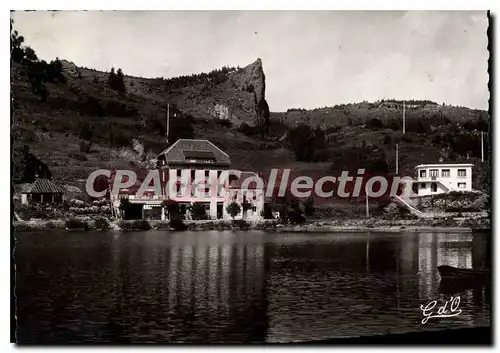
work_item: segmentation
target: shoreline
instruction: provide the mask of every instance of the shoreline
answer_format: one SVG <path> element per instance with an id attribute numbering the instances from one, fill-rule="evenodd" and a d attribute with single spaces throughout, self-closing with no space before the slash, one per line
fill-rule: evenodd
<path id="1" fill-rule="evenodd" d="M 296 225 L 282 224 L 275 220 L 245 221 L 239 220 L 235 221 L 219 220 L 185 221 L 186 231 L 216 231 L 239 230 L 245 231 L 256 230 L 262 230 L 279 233 L 389 233 L 422 232 L 459 233 L 469 233 L 477 231 L 491 232 L 491 227 L 475 227 L 457 222 L 447 222 L 426 220 L 424 224 L 421 220 L 395 220 L 391 221 L 378 219 L 343 219 L 345 220 L 311 221 L 302 225 Z M 105 229 L 100 228 L 93 219 L 80 220 L 76 226 L 68 225 L 68 220 L 47 220 L 13 221 L 14 233 L 37 231 L 70 230 L 135 231 L 143 230 L 182 231 L 172 229 L 169 221 L 159 221 L 155 220 L 143 221 L 124 221 L 108 220 Z"/>

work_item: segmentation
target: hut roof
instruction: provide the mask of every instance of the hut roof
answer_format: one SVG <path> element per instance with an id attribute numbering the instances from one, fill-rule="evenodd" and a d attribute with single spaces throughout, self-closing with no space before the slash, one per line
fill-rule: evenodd
<path id="1" fill-rule="evenodd" d="M 51 181 L 47 179 L 37 179 L 22 192 L 25 194 L 33 194 L 44 193 L 55 194 L 64 193 L 64 190 L 56 185 Z"/>

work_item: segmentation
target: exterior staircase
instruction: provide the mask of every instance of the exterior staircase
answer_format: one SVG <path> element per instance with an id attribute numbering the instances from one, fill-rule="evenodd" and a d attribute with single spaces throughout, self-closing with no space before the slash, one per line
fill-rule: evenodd
<path id="1" fill-rule="evenodd" d="M 420 218 L 433 218 L 433 214 L 428 214 L 420 211 L 411 205 L 405 200 L 398 195 L 396 195 L 395 197 L 394 195 L 394 200 L 399 204 L 403 206 L 409 210 L 411 214 L 412 214 Z"/>

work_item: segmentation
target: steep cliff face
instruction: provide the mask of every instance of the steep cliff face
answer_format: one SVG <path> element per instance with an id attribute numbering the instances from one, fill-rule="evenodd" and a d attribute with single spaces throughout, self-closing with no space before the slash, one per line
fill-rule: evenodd
<path id="1" fill-rule="evenodd" d="M 267 126 L 269 122 L 269 107 L 265 98 L 265 76 L 262 64 L 262 61 L 259 57 L 255 62 L 247 66 L 239 73 L 235 73 L 233 79 L 236 86 L 240 89 L 249 93 L 253 93 L 254 97 L 255 123 L 257 125 L 263 126 L 264 130 L 267 130 Z"/>
<path id="2" fill-rule="evenodd" d="M 166 89 L 167 101 L 173 102 L 183 111 L 197 118 L 214 118 L 228 120 L 237 125 L 244 123 L 251 125 L 263 125 L 269 118 L 269 108 L 265 98 L 265 76 L 261 59 L 259 58 L 255 62 L 215 80 L 209 78 L 179 89 Z"/>

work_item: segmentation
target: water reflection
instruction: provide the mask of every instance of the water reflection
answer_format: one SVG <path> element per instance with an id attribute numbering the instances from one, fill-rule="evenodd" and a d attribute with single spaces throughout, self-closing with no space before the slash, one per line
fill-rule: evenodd
<path id="1" fill-rule="evenodd" d="M 442 264 L 464 267 L 485 267 L 489 262 L 491 241 L 489 235 L 449 234 L 280 234 L 219 232 L 167 234 L 158 232 L 111 234 L 85 233 L 22 234 L 16 250 L 18 311 L 18 339 L 22 342 L 130 342 L 280 342 L 415 331 L 425 329 L 440 329 L 490 324 L 490 294 L 488 288 L 469 288 L 443 293 L 435 267 Z M 426 326 L 419 324 L 422 318 L 419 306 L 433 300 L 446 301 L 450 295 L 460 295 L 463 314 L 459 317 L 428 322 Z"/>

